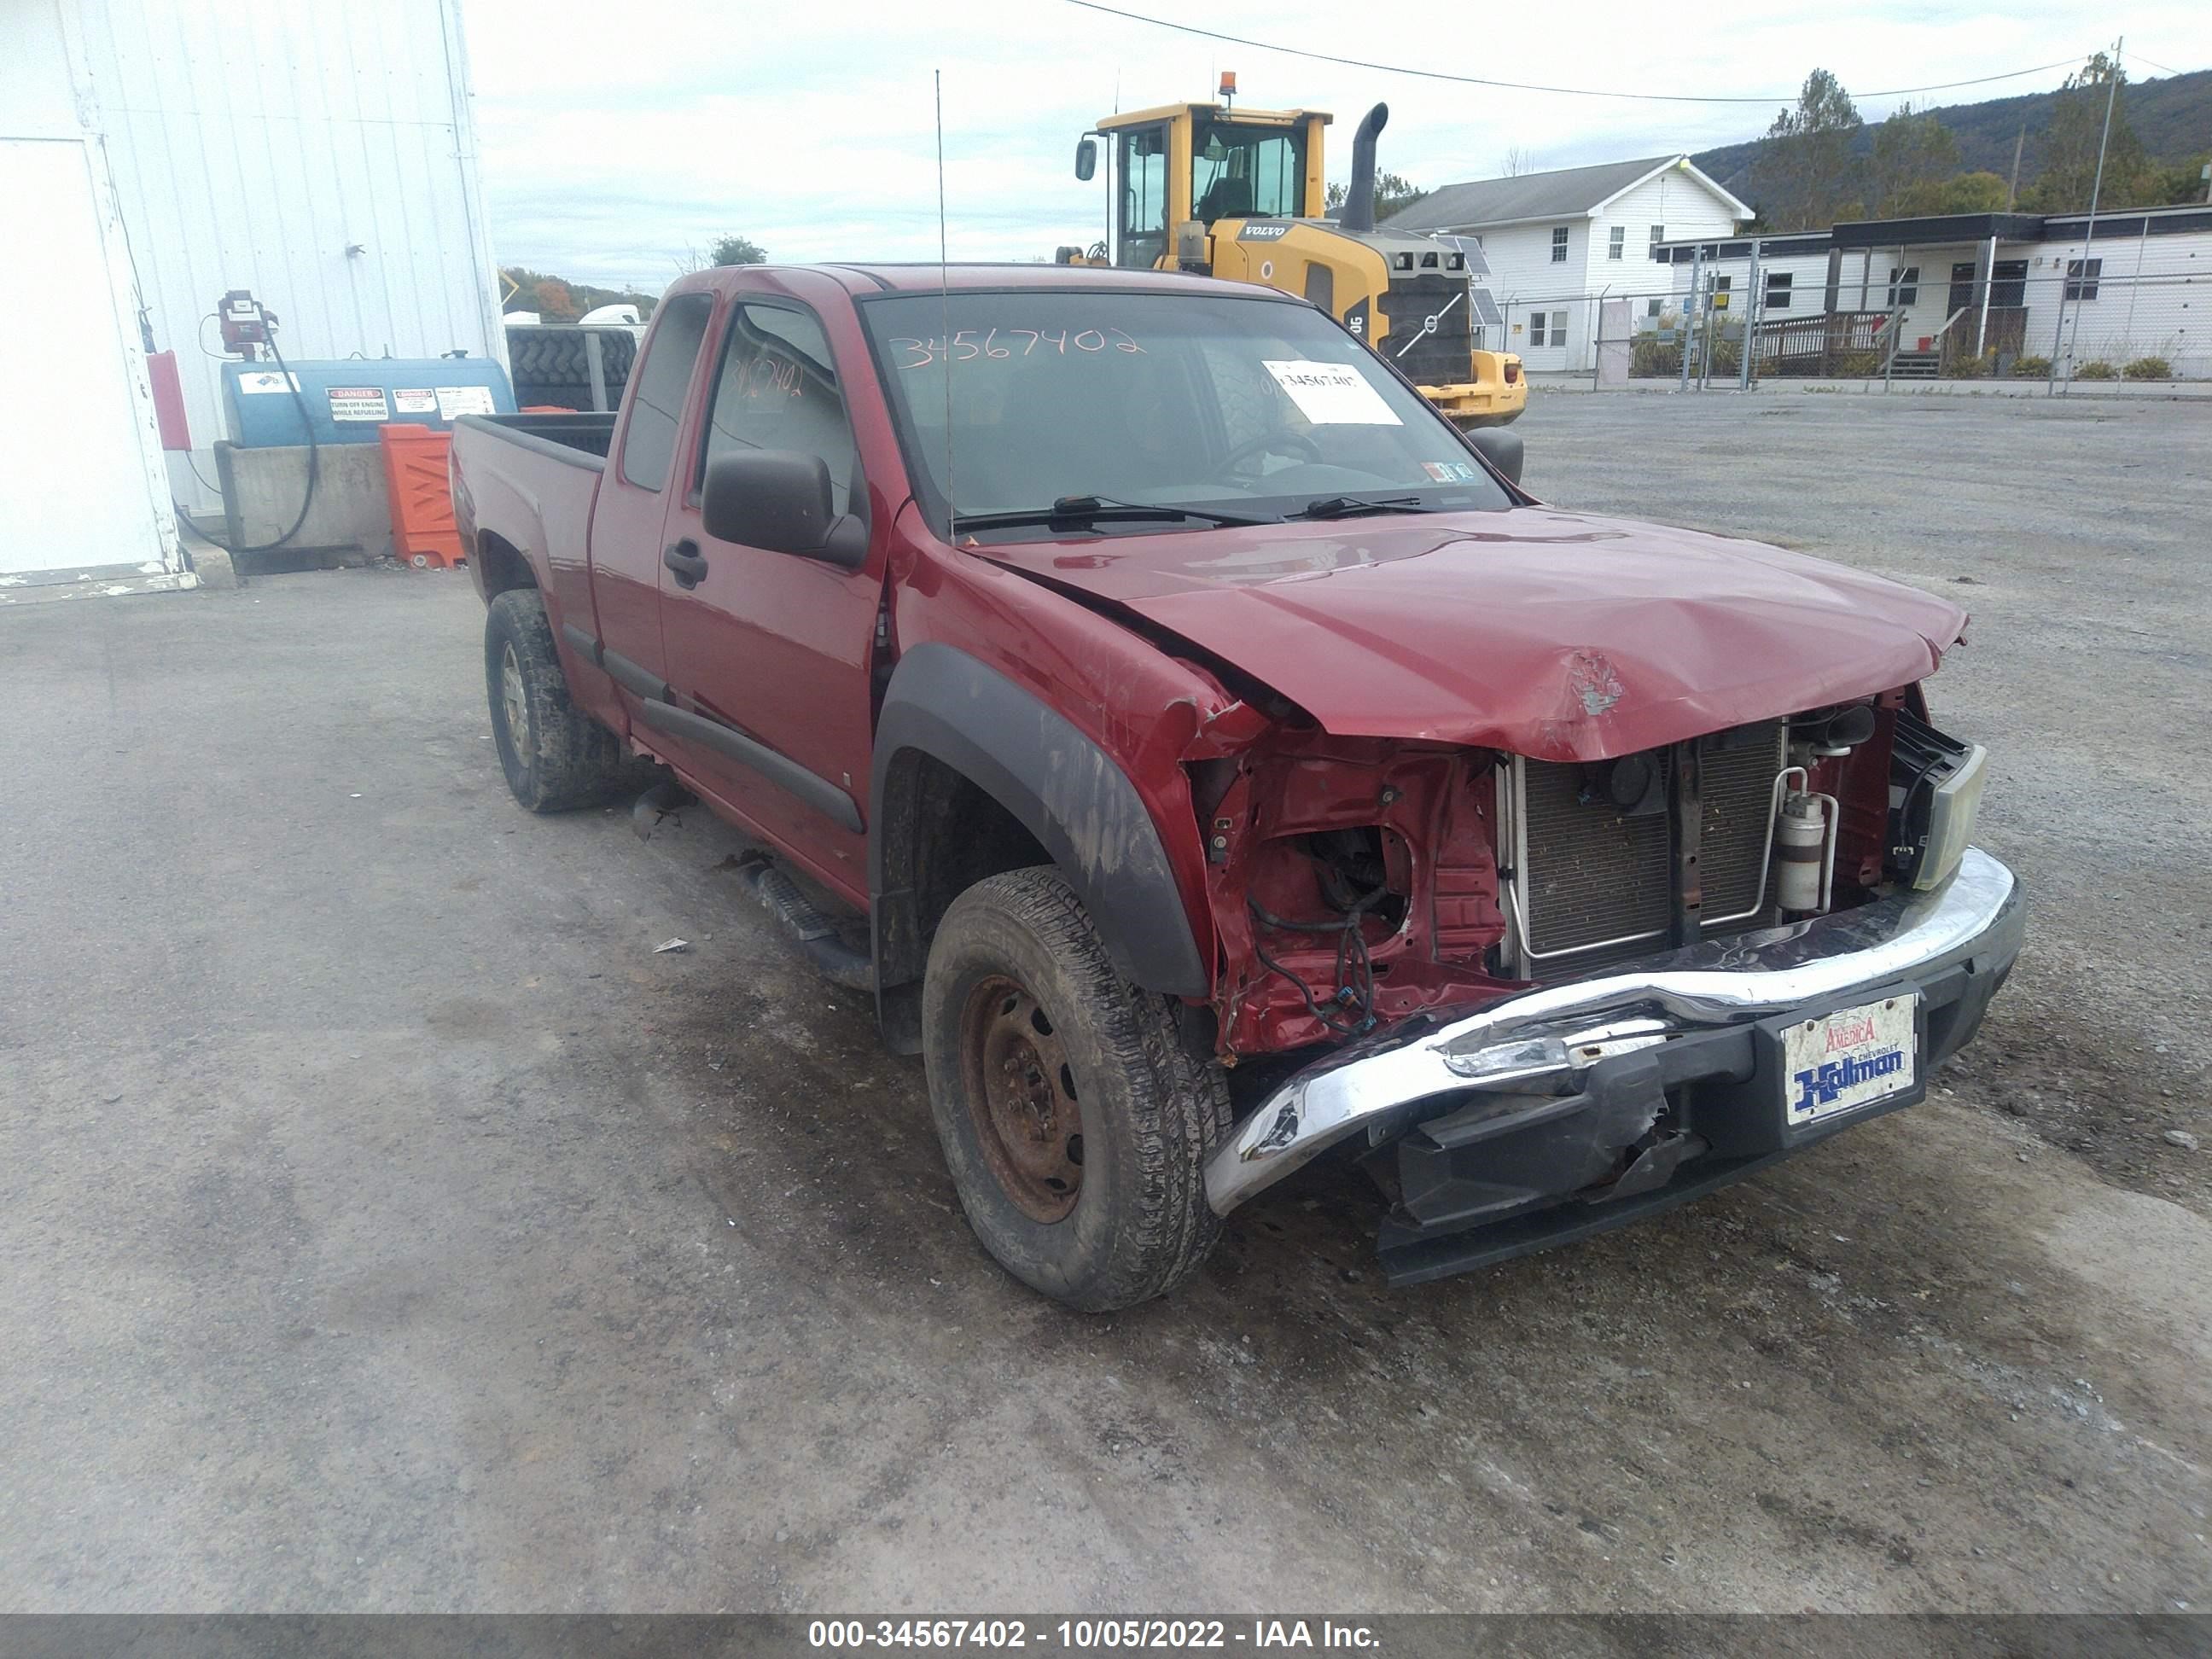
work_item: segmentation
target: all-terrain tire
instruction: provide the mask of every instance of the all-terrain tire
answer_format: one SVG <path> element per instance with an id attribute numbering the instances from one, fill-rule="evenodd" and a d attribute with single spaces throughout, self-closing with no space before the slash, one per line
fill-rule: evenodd
<path id="1" fill-rule="evenodd" d="M 518 801 L 533 812 L 554 812 L 595 804 L 624 789 L 643 788 L 641 769 L 628 758 L 616 734 L 576 707 L 568 691 L 541 596 L 535 589 L 515 589 L 498 594 L 489 608 L 485 637 L 487 688 L 495 741 L 508 786 Z"/>
<path id="2" fill-rule="evenodd" d="M 511 373 L 519 405 L 588 408 L 590 400 L 590 373 L 584 331 L 574 328 L 517 325 L 507 329 Z M 594 328 L 601 341 L 603 376 L 611 406 L 618 403 L 635 357 L 635 340 L 625 328 Z"/>
<path id="3" fill-rule="evenodd" d="M 923 1045 L 933 1115 L 962 1206 L 981 1243 L 1015 1278 L 1069 1306 L 1089 1312 L 1121 1309 L 1167 1292 L 1201 1264 L 1220 1229 L 1205 1196 L 1203 1163 L 1231 1128 L 1231 1107 L 1223 1070 L 1186 1036 L 1167 999 L 1145 992 L 1116 972 L 1091 917 L 1057 871 L 1041 866 L 994 875 L 966 890 L 949 908 L 932 945 L 922 994 Z M 1058 1094 L 1059 1135 L 1066 1139 L 1069 1109 L 1080 1120 L 1074 1140 L 1072 1194 L 1047 1174 L 1066 1210 L 1054 1217 L 1054 1194 L 1009 1171 L 1007 1139 L 994 1125 L 981 1055 L 1000 1040 L 998 1068 L 1006 1069 L 1005 1021 L 1019 1006 L 1037 1030 L 1048 1123 Z M 1001 1037 L 976 1037 L 977 1018 Z"/>

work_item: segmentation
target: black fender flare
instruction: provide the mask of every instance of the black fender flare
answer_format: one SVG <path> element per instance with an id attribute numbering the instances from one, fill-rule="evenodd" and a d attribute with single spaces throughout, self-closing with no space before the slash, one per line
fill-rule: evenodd
<path id="1" fill-rule="evenodd" d="M 869 848 L 871 897 L 879 974 L 885 986 L 919 977 L 924 951 L 902 861 L 912 857 L 892 803 L 892 770 L 902 753 L 929 755 L 963 776 L 1013 815 L 1042 846 L 1088 910 L 1117 969 L 1148 992 L 1188 997 L 1205 997 L 1212 984 L 1158 826 L 1127 774 L 1101 747 L 1044 702 L 975 657 L 951 645 L 927 641 L 903 653 L 891 676 L 879 715 L 872 757 Z"/>

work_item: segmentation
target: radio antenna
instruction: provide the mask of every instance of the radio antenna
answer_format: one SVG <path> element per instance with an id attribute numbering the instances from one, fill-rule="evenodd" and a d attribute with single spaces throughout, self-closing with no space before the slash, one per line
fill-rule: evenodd
<path id="1" fill-rule="evenodd" d="M 944 385 L 946 518 L 945 541 L 953 545 L 957 514 L 954 489 L 951 331 L 949 305 L 949 262 L 946 222 L 941 80 L 941 69 L 933 71 L 940 248 L 940 289 Z"/>

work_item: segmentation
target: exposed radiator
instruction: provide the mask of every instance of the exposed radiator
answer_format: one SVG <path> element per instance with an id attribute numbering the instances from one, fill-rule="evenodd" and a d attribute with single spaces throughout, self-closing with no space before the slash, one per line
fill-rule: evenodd
<path id="1" fill-rule="evenodd" d="M 1576 976 L 1666 948 L 1671 916 L 1672 813 L 1664 806 L 1673 786 L 1671 750 L 1650 753 L 1659 775 L 1654 810 L 1634 812 L 1617 807 L 1605 788 L 1606 767 L 1515 759 L 1506 777 L 1504 815 L 1514 836 L 1512 895 L 1520 972 L 1544 980 Z M 1699 739 L 1703 930 L 1707 937 L 1741 930 L 1765 913 L 1774 783 L 1785 761 L 1786 723 L 1775 720 L 1730 730 Z"/>

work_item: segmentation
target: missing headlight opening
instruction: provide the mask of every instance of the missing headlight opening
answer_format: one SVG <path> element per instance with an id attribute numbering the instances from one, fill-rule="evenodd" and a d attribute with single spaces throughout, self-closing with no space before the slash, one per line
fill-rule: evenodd
<path id="1" fill-rule="evenodd" d="M 1273 1052 L 1346 1038 L 1428 1010 L 1496 995 L 1509 985 L 1488 955 L 1505 932 L 1498 907 L 1489 753 L 1453 747 L 1346 738 L 1297 729 L 1279 732 L 1238 763 L 1232 779 L 1194 767 L 1194 796 L 1206 806 L 1205 830 L 1224 844 L 1208 853 L 1208 890 L 1228 965 L 1214 1008 L 1224 1054 Z"/>
<path id="2" fill-rule="evenodd" d="M 1279 916 L 1250 896 L 1247 902 L 1260 929 L 1255 949 L 1262 965 L 1296 988 L 1309 1013 L 1330 1032 L 1349 1036 L 1369 1031 L 1376 1022 L 1374 988 L 1378 972 L 1370 953 L 1376 939 L 1396 933 L 1406 915 L 1406 894 L 1391 889 L 1382 830 L 1377 825 L 1361 825 L 1294 837 L 1291 843 L 1312 865 L 1312 878 L 1320 902 L 1317 914 L 1308 904 L 1297 915 Z M 1268 933 L 1303 936 L 1306 941 L 1334 944 L 1334 969 L 1325 996 L 1318 998 L 1307 978 L 1272 955 L 1266 942 Z"/>

